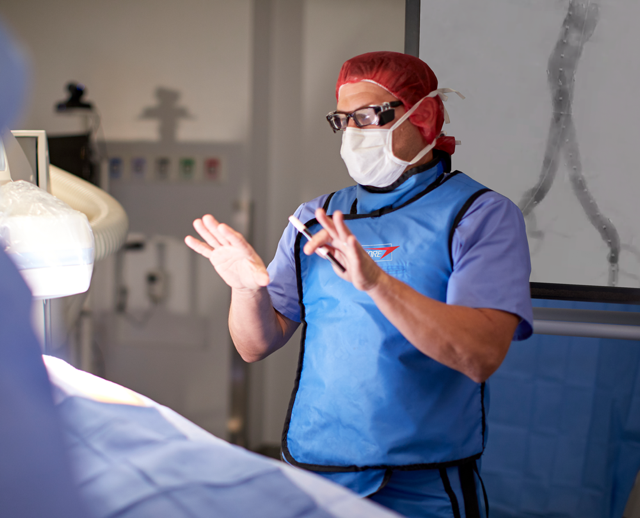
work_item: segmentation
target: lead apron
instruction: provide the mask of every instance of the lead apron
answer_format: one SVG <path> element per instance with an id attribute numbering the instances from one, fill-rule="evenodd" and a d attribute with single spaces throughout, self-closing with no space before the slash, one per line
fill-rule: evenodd
<path id="1" fill-rule="evenodd" d="M 484 386 L 426 356 L 407 341 L 379 310 L 370 297 L 336 275 L 329 262 L 316 255 L 307 256 L 302 252 L 299 234 L 295 246 L 299 296 L 303 326 L 299 368 L 283 434 L 283 455 L 294 465 L 318 471 L 357 471 L 373 468 L 423 469 L 461 463 L 481 455 L 484 445 Z M 396 209 L 384 208 L 370 214 L 348 214 L 355 201 L 355 187 L 335 192 L 327 207 L 329 215 L 338 209 L 344 211 L 347 225 L 363 246 L 387 247 L 380 255 L 378 263 L 385 271 L 428 297 L 445 303 L 448 280 L 452 272 L 450 245 L 454 229 L 474 199 L 489 190 L 460 172 L 441 177 L 424 191 Z M 321 229 L 314 218 L 307 225 L 313 234 Z M 383 257 L 384 251 L 396 246 L 392 252 Z"/>

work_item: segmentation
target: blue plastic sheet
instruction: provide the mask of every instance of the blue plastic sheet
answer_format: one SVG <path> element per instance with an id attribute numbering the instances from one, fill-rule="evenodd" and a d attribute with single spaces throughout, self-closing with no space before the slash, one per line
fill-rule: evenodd
<path id="1" fill-rule="evenodd" d="M 68 397 L 58 407 L 65 425 L 69 450 L 82 498 L 98 518 L 116 517 L 129 518 L 147 516 L 198 517 L 208 516 L 245 517 L 253 516 L 286 518 L 291 517 L 327 518 L 333 515 L 318 506 L 312 498 L 284 475 L 276 465 L 240 448 L 225 445 L 203 444 L 188 439 L 154 408 L 102 403 L 79 397 Z"/>
<path id="2" fill-rule="evenodd" d="M 586 518 L 621 517 L 640 465 L 640 342 L 621 340 L 535 335 L 526 342 L 514 343 L 504 363 L 492 379 L 488 445 L 482 462 L 482 474 L 490 497 L 492 518 L 521 517 L 581 517 Z M 624 311 L 638 311 L 636 306 L 538 301 L 536 306 Z"/>

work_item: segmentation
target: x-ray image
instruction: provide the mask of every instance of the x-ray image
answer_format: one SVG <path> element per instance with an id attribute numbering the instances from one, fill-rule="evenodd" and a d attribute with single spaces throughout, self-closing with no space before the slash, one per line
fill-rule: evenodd
<path id="1" fill-rule="evenodd" d="M 460 90 L 468 99 L 447 104 L 452 123 L 445 130 L 463 142 L 452 159 L 454 166 L 516 202 L 525 216 L 532 260 L 531 281 L 602 286 L 640 287 L 640 244 L 639 213 L 640 176 L 636 170 L 635 153 L 639 136 L 640 104 L 636 100 L 640 79 L 636 48 L 640 48 L 640 35 L 633 25 L 640 15 L 640 3 L 633 0 L 487 0 L 479 3 L 468 0 L 423 0 L 421 7 L 420 55 L 434 70 L 441 86 Z"/>

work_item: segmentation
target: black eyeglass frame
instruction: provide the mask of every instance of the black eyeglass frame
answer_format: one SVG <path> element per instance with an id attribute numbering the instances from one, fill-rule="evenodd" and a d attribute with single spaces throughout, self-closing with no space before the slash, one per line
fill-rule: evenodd
<path id="1" fill-rule="evenodd" d="M 394 120 L 395 116 L 395 111 L 393 108 L 398 107 L 403 105 L 402 101 L 396 101 L 386 102 L 381 105 L 373 105 L 360 108 L 350 113 L 337 111 L 331 112 L 325 116 L 326 117 L 334 133 L 345 129 L 348 125 L 349 117 L 353 120 L 357 127 L 361 128 L 371 125 L 375 125 L 382 126 Z M 368 124 L 360 124 L 354 115 L 360 111 L 367 109 L 374 109 L 375 120 Z M 337 114 L 346 116 L 346 124 L 342 127 L 338 127 L 335 122 Z"/>

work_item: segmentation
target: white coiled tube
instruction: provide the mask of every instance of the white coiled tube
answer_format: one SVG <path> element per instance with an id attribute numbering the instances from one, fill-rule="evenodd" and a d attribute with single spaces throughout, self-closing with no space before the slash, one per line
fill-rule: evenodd
<path id="1" fill-rule="evenodd" d="M 50 177 L 52 194 L 69 205 L 74 209 L 86 214 L 93 231 L 95 242 L 95 261 L 98 261 L 116 252 L 125 241 L 129 225 L 126 213 L 118 201 L 101 189 L 88 182 L 51 164 L 50 169 Z"/>

